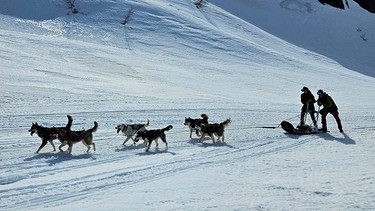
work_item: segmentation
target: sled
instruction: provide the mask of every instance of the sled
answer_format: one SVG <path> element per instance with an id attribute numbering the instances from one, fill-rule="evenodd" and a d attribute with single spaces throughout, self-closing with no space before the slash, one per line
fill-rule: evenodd
<path id="1" fill-rule="evenodd" d="M 290 123 L 286 121 L 282 121 L 281 124 L 280 123 L 282 129 L 288 133 L 296 135 L 304 135 L 313 134 L 322 133 L 322 131 L 318 131 L 316 127 L 314 126 L 308 125 L 304 125 L 297 128 L 296 128 Z"/>

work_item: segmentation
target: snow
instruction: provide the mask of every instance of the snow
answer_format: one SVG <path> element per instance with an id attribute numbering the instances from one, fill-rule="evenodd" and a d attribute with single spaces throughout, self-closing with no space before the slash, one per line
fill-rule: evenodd
<path id="1" fill-rule="evenodd" d="M 271 1 L 253 0 L 250 2 L 242 0 L 237 0 L 229 3 L 225 0 L 213 0 L 214 3 L 235 15 L 282 39 L 301 47 L 331 58 L 346 67 L 370 76 L 375 77 L 375 73 L 373 69 L 375 65 L 375 60 L 373 56 L 375 45 L 373 25 L 375 18 L 373 14 L 366 11 L 362 8 L 354 1 L 348 1 L 350 7 L 343 10 L 321 4 L 314 0 L 285 0 Z"/>
<path id="2" fill-rule="evenodd" d="M 204 8 L 197 9 L 192 1 L 163 0 L 135 1 L 85 0 L 76 2 L 79 13 L 73 15 L 62 0 L 25 1 L 3 0 L 0 9 L 0 90 L 0 169 L 0 210 L 58 210 L 69 209 L 92 210 L 368 210 L 375 209 L 374 128 L 375 113 L 374 80 L 372 73 L 374 41 L 373 17 L 356 7 L 354 1 L 350 10 L 342 11 L 320 5 L 317 1 L 234 1 L 211 0 Z M 300 112 L 300 88 L 308 86 L 314 93 L 321 88 L 332 96 L 338 105 L 345 133 L 340 133 L 332 116 L 327 117 L 329 134 L 297 136 L 285 134 L 281 128 L 271 129 L 262 127 L 277 127 L 284 119 L 297 126 Z M 90 129 L 96 120 L 100 128 L 93 135 L 97 150 L 86 153 L 86 147 L 80 143 L 75 144 L 71 154 L 52 151 L 52 146 L 48 143 L 38 154 L 34 154 L 41 142 L 37 135 L 30 136 L 28 131 L 33 122 L 49 127 L 66 125 L 68 113 L 74 118 L 72 130 Z M 115 126 L 121 123 L 144 123 L 150 118 L 150 129 L 159 129 L 171 124 L 174 128 L 167 133 L 168 148 L 160 141 L 157 149 L 154 143 L 146 153 L 142 143 L 121 145 L 125 137 L 116 133 Z M 202 143 L 197 143 L 197 137 L 189 138 L 188 128 L 183 125 L 185 117 L 197 118 L 203 113 L 209 114 L 209 122 L 221 122 L 228 118 L 233 119 L 225 133 L 225 142 L 214 143 L 208 138 Z M 120 24 L 130 8 L 135 12 L 127 25 Z M 368 40 L 360 40 L 356 27 L 361 27 Z M 337 35 L 345 39 L 346 45 L 338 45 Z M 310 39 L 320 34 L 328 35 L 317 39 Z M 346 63 L 349 54 L 353 64 Z M 247 10 L 251 11 L 249 16 L 243 16 Z"/>

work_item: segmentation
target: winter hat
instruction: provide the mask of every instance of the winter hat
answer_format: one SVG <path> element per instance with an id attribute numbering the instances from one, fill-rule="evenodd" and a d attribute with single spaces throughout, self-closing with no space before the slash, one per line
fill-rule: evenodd
<path id="1" fill-rule="evenodd" d="M 319 95 L 323 94 L 324 93 L 322 89 L 319 89 L 317 93 Z"/>
<path id="2" fill-rule="evenodd" d="M 310 90 L 308 88 L 304 86 L 301 90 L 302 92 L 306 90 Z"/>

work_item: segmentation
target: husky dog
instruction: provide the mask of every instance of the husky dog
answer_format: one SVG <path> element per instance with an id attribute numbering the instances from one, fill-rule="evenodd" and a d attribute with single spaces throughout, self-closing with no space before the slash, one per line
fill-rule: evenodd
<path id="1" fill-rule="evenodd" d="M 67 115 L 68 121 L 67 125 L 64 127 L 44 127 L 40 125 L 37 124 L 39 123 L 32 123 L 32 125 L 29 131 L 31 136 L 35 133 L 42 139 L 42 143 L 36 152 L 37 153 L 49 142 L 53 147 L 53 151 L 56 151 L 55 144 L 54 146 L 53 140 L 58 138 L 56 134 L 55 132 L 54 134 L 55 129 L 58 128 L 61 130 L 67 131 L 70 130 L 71 126 L 73 121 L 71 116 L 69 115 Z"/>
<path id="2" fill-rule="evenodd" d="M 171 125 L 168 126 L 162 129 L 150 130 L 139 131 L 136 136 L 135 138 L 135 142 L 137 142 L 141 139 L 142 139 L 146 142 L 145 146 L 146 148 L 146 152 L 148 152 L 150 148 L 152 141 L 155 141 L 156 143 L 156 147 L 158 147 L 158 139 L 161 138 L 164 143 L 168 146 L 166 139 L 165 131 L 168 131 L 172 129 L 174 127 Z"/>
<path id="3" fill-rule="evenodd" d="M 199 134 L 199 127 L 202 123 L 204 124 L 208 124 L 208 115 L 206 114 L 201 114 L 201 116 L 202 118 L 193 119 L 189 117 L 190 118 L 186 118 L 185 116 L 185 120 L 184 125 L 187 125 L 189 127 L 190 131 L 190 138 L 192 138 L 192 133 L 195 129 L 197 136 L 201 136 Z"/>
<path id="4" fill-rule="evenodd" d="M 77 143 L 81 141 L 88 148 L 86 152 L 87 152 L 91 149 L 90 145 L 94 145 L 93 146 L 94 151 L 96 151 L 95 144 L 93 141 L 93 132 L 97 132 L 96 131 L 98 127 L 98 123 L 94 120 L 94 127 L 90 129 L 86 130 L 75 131 L 67 130 L 62 130 L 59 128 L 55 128 L 55 133 L 58 137 L 61 142 L 62 142 L 58 149 L 62 152 L 63 152 L 62 147 L 66 145 L 70 146 L 69 147 L 68 150 L 71 155 L 73 144 Z"/>
<path id="5" fill-rule="evenodd" d="M 224 121 L 225 122 L 220 123 L 210 124 L 201 124 L 200 127 L 201 137 L 198 142 L 202 142 L 204 137 L 207 135 L 211 137 L 213 142 L 214 144 L 215 142 L 215 140 L 214 135 L 218 137 L 217 141 L 219 141 L 219 140 L 221 136 L 223 143 L 224 141 L 224 131 L 227 126 L 231 123 L 231 119 L 229 118 Z"/>
<path id="6" fill-rule="evenodd" d="M 117 133 L 119 133 L 121 131 L 123 135 L 127 137 L 123 143 L 123 145 L 130 139 L 132 139 L 135 145 L 136 143 L 133 138 L 133 137 L 137 132 L 146 130 L 146 126 L 147 128 L 149 125 L 149 119 L 147 119 L 147 123 L 145 124 L 120 124 L 115 127 L 116 130 L 117 128 Z"/>

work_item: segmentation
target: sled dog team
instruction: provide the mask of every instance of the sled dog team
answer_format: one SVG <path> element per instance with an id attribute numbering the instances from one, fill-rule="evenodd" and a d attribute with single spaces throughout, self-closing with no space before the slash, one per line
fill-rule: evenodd
<path id="1" fill-rule="evenodd" d="M 83 130 L 75 131 L 71 130 L 73 119 L 70 115 L 67 115 L 68 121 L 67 125 L 64 127 L 45 127 L 33 122 L 29 131 L 31 136 L 35 133 L 41 138 L 42 142 L 36 153 L 38 153 L 48 142 L 53 146 L 53 152 L 57 150 L 52 140 L 58 139 L 61 143 L 59 147 L 59 151 L 63 152 L 62 146 L 68 145 L 68 152 L 71 153 L 73 145 L 81 141 L 87 148 L 87 153 L 93 146 L 94 152 L 96 149 L 93 140 L 93 133 L 98 129 L 98 123 L 94 120 L 94 126 L 87 130 Z M 146 124 L 120 124 L 115 127 L 117 133 L 121 132 L 126 138 L 122 145 L 125 145 L 128 140 L 132 139 L 134 145 L 142 138 L 147 153 L 149 150 L 152 142 L 155 141 L 157 148 L 159 137 L 168 147 L 165 132 L 174 128 L 171 124 L 161 129 L 146 130 L 150 122 L 147 118 Z M 214 144 L 216 135 L 218 141 L 221 139 L 224 143 L 224 129 L 231 123 L 231 119 L 229 118 L 220 123 L 208 123 L 208 118 L 207 114 L 202 114 L 200 118 L 192 119 L 194 118 L 185 118 L 184 125 L 188 126 L 190 131 L 190 139 L 194 130 L 199 139 L 198 142 L 203 142 L 203 139 L 207 136 L 211 137 Z"/>

